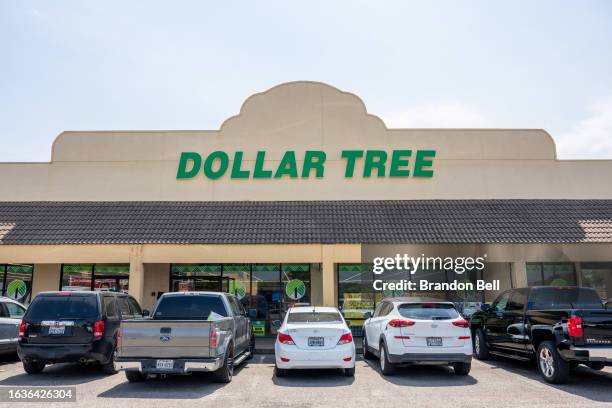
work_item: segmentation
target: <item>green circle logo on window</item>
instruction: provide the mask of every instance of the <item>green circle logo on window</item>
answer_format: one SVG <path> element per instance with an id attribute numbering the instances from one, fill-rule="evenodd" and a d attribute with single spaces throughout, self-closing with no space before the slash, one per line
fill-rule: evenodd
<path id="1" fill-rule="evenodd" d="M 298 279 L 294 279 L 287 282 L 286 287 L 286 295 L 290 298 L 294 300 L 300 299 L 305 295 L 306 289 L 304 282 Z"/>
<path id="2" fill-rule="evenodd" d="M 7 287 L 7 294 L 10 298 L 15 299 L 21 299 L 26 295 L 27 291 L 27 286 L 25 282 L 21 280 L 17 279 L 10 282 Z"/>

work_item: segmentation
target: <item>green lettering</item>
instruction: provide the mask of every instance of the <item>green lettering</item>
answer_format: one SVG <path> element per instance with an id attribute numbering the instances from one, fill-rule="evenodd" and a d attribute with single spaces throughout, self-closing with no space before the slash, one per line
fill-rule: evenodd
<path id="1" fill-rule="evenodd" d="M 308 178 L 312 169 L 315 169 L 317 178 L 320 178 L 324 176 L 324 165 L 326 158 L 326 153 L 322 151 L 306 151 L 305 154 L 304 163 L 302 171 L 302 178 Z"/>
<path id="2" fill-rule="evenodd" d="M 236 179 L 242 179 L 249 178 L 250 173 L 249 170 L 241 170 L 243 156 L 243 152 L 237 151 L 234 155 L 234 160 L 232 166 L 231 174 L 231 178 Z"/>
<path id="3" fill-rule="evenodd" d="M 253 178 L 272 178 L 272 171 L 270 170 L 264 170 L 263 167 L 265 160 L 265 151 L 258 151 L 257 153 L 254 171 L 253 172 Z"/>
<path id="4" fill-rule="evenodd" d="M 409 177 L 410 173 L 408 169 L 401 167 L 406 167 L 409 165 L 409 161 L 408 157 L 410 157 L 412 153 L 412 150 L 394 150 L 392 154 L 391 165 L 389 175 L 391 177 Z"/>
<path id="5" fill-rule="evenodd" d="M 204 163 L 204 174 L 210 179 L 217 179 L 223 176 L 227 170 L 229 162 L 229 158 L 226 152 L 220 151 L 214 151 L 207 157 Z M 213 170 L 213 162 L 218 159 L 219 163 L 219 166 L 217 170 Z"/>
<path id="6" fill-rule="evenodd" d="M 293 151 L 286 151 L 282 159 L 274 176 L 276 178 L 280 178 L 284 175 L 288 175 L 292 178 L 297 178 L 298 176 L 296 161 L 295 152 Z"/>
<path id="7" fill-rule="evenodd" d="M 353 177 L 356 159 L 363 157 L 363 150 L 347 150 L 341 152 L 341 157 L 347 160 L 345 171 L 345 177 L 349 178 Z"/>
<path id="8" fill-rule="evenodd" d="M 363 177 L 370 177 L 373 169 L 377 169 L 377 177 L 385 177 L 385 163 L 387 159 L 387 154 L 385 151 L 377 150 L 368 150 L 365 157 Z"/>
<path id="9" fill-rule="evenodd" d="M 191 152 L 182 152 L 180 157 L 176 179 L 182 179 L 193 178 L 200 170 L 202 162 L 202 158 L 199 153 Z M 187 169 L 189 162 L 194 162 L 190 170 Z"/>
<path id="10" fill-rule="evenodd" d="M 413 174 L 414 177 L 422 177 L 431 178 L 433 175 L 433 169 L 424 169 L 424 167 L 431 167 L 433 163 L 433 159 L 436 154 L 436 150 L 417 150 L 416 155 L 415 164 Z"/>

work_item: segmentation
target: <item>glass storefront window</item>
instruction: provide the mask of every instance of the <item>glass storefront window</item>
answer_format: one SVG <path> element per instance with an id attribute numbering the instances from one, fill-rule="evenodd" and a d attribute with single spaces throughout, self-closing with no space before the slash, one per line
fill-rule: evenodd
<path id="1" fill-rule="evenodd" d="M 82 290 L 86 291 L 91 290 L 93 273 L 93 264 L 66 264 L 62 267 L 61 290 L 66 291 L 73 291 Z"/>
<path id="2" fill-rule="evenodd" d="M 128 292 L 129 286 L 129 265 L 125 264 L 64 264 L 62 267 L 60 289 L 66 291 L 74 291 L 81 290 L 88 291 L 92 290 L 99 291 Z"/>
<path id="3" fill-rule="evenodd" d="M 11 298 L 25 304 L 29 303 L 31 299 L 32 287 L 33 269 L 33 265 L 0 265 L 0 281 L 1 289 L 0 293 L 4 296 Z"/>
<path id="4" fill-rule="evenodd" d="M 226 292 L 234 294 L 242 303 L 251 319 L 255 336 L 275 335 L 281 323 L 287 309 L 296 303 L 309 303 L 311 298 L 311 275 L 310 264 L 176 264 L 171 266 L 171 291 L 203 291 Z"/>
<path id="5" fill-rule="evenodd" d="M 612 262 L 586 262 L 580 264 L 581 285 L 595 289 L 598 292 L 602 299 L 607 300 L 612 298 Z"/>
<path id="6" fill-rule="evenodd" d="M 256 335 L 276 335 L 278 329 L 282 320 L 282 303 L 283 297 L 281 283 L 281 269 L 279 264 L 260 264 L 252 266 L 252 280 L 251 284 L 252 290 L 251 296 L 248 307 L 254 330 Z"/>
<path id="7" fill-rule="evenodd" d="M 574 265 L 573 263 L 527 263 L 526 267 L 529 286 L 572 286 L 576 285 L 576 275 Z"/>
<path id="8" fill-rule="evenodd" d="M 374 291 L 372 286 L 373 276 L 372 270 L 368 266 L 359 264 L 342 264 L 337 266 L 338 296 L 338 305 L 354 335 L 361 336 L 366 311 L 373 313 L 375 305 Z"/>

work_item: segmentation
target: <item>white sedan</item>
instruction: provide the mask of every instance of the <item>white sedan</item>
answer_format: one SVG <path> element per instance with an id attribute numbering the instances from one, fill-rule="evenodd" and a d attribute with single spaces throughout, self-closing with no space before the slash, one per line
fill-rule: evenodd
<path id="1" fill-rule="evenodd" d="M 306 306 L 308 307 L 292 307 L 287 313 L 278 333 L 275 345 L 275 373 L 278 377 L 286 375 L 288 369 L 343 369 L 346 376 L 354 376 L 355 368 L 355 346 L 351 332 L 340 312 L 336 308 L 330 307 Z"/>
<path id="2" fill-rule="evenodd" d="M 451 365 L 457 375 L 467 375 L 471 369 L 472 349 L 472 341 L 468 322 L 463 319 L 455 308 L 452 302 L 437 299 L 405 297 L 385 299 L 377 306 L 374 314 L 364 322 L 363 348 L 364 358 L 371 359 L 378 356 L 383 375 L 393 374 L 396 365 L 422 364 L 436 364 Z"/>

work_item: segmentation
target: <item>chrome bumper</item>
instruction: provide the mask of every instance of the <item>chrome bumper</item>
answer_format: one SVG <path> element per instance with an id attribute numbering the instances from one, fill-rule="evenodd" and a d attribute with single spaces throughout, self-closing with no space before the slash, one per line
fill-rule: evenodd
<path id="1" fill-rule="evenodd" d="M 223 358 L 218 358 L 210 361 L 189 361 L 179 360 L 184 362 L 184 366 L 182 372 L 186 373 L 198 371 L 215 371 L 223 365 Z M 129 371 L 136 371 L 143 372 L 143 366 L 142 361 L 116 361 L 116 366 L 118 370 Z M 163 370 L 146 370 L 149 372 L 156 372 L 163 373 Z M 168 373 L 175 373 L 177 372 L 169 369 Z"/>
<path id="2" fill-rule="evenodd" d="M 583 353 L 587 353 L 589 361 L 600 362 L 612 362 L 612 347 L 573 347 L 572 350 L 581 354 Z"/>

